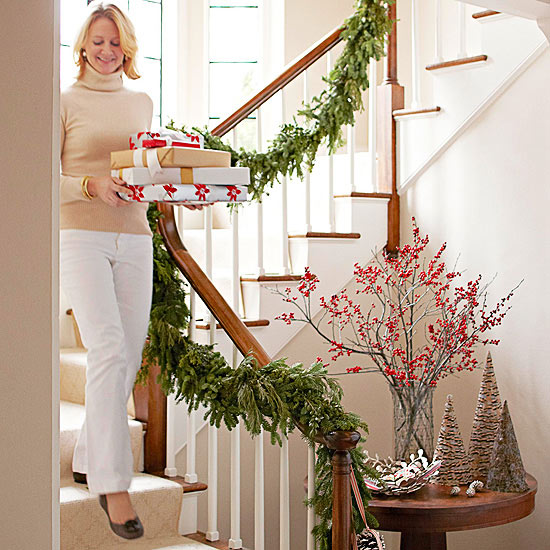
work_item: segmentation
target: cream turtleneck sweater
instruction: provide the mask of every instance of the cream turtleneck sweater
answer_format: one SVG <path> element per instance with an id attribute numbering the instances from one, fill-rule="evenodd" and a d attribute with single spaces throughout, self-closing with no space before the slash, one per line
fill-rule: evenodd
<path id="1" fill-rule="evenodd" d="M 81 189 L 82 176 L 110 176 L 110 152 L 129 148 L 128 142 L 130 135 L 150 128 L 153 106 L 148 94 L 129 90 L 123 86 L 122 69 L 113 74 L 102 75 L 87 63 L 83 76 L 61 94 L 60 110 L 61 116 L 61 193 L 60 224 L 61 229 L 79 229 L 132 234 L 151 234 L 146 217 L 147 204 L 134 203 L 121 207 L 110 207 L 98 198 L 90 200 L 83 196 Z"/>

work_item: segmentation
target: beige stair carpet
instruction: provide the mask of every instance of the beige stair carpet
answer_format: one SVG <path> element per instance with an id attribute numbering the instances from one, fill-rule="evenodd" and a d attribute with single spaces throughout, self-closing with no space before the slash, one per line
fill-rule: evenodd
<path id="1" fill-rule="evenodd" d="M 82 348 L 63 348 L 60 352 L 60 400 L 67 401 L 84 405 L 85 401 L 86 368 L 87 364 L 87 350 Z M 127 409 L 128 413 L 131 417 L 135 417 L 135 408 L 132 395 L 128 401 Z"/>
<path id="2" fill-rule="evenodd" d="M 60 401 L 60 476 L 62 480 L 68 479 L 72 479 L 72 460 L 73 452 L 85 415 L 85 410 L 83 405 L 78 404 L 65 401 Z M 130 418 L 128 419 L 129 425 L 132 451 L 134 462 L 134 471 L 138 471 L 140 462 L 143 437 L 143 427 L 141 423 Z"/>
<path id="3" fill-rule="evenodd" d="M 136 541 L 125 541 L 116 536 L 110 529 L 107 516 L 99 504 L 97 495 L 90 493 L 85 486 L 71 483 L 60 488 L 61 550 L 100 550 L 121 544 L 136 543 Z M 180 485 L 172 481 L 146 474 L 136 474 L 133 479 L 129 492 L 133 505 L 143 524 L 145 532 L 144 541 L 149 541 L 164 537 L 176 537 L 183 492 Z"/>
<path id="4" fill-rule="evenodd" d="M 125 547 L 134 550 L 212 550 L 212 547 L 203 544 L 199 542 L 194 541 L 182 536 L 178 536 L 176 537 L 164 537 L 150 541 L 148 540 L 141 540 L 124 542 L 123 541 L 115 546 L 110 546 L 101 550 L 119 550 Z"/>

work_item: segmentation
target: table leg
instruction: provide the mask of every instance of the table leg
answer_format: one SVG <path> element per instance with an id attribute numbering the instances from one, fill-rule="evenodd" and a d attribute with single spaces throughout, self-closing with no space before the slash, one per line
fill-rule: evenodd
<path id="1" fill-rule="evenodd" d="M 447 550 L 446 539 L 446 533 L 436 533 L 422 532 L 418 533 L 406 532 L 402 532 L 401 537 L 400 550 Z"/>

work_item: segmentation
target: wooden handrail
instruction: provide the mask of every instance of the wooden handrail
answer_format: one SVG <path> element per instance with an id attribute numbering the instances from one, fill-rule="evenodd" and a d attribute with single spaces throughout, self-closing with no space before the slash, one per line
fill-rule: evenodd
<path id="1" fill-rule="evenodd" d="M 208 277 L 192 257 L 183 244 L 178 233 L 175 221 L 173 205 L 159 203 L 158 208 L 163 215 L 158 222 L 159 231 L 162 235 L 168 251 L 179 269 L 221 325 L 230 338 L 244 356 L 251 354 L 256 358 L 259 366 L 264 366 L 272 360 L 267 353 L 222 296 Z"/>
<path id="2" fill-rule="evenodd" d="M 221 137 L 226 134 L 283 88 L 297 77 L 326 53 L 342 40 L 341 35 L 345 27 L 340 26 L 332 31 L 293 62 L 287 66 L 279 76 L 259 92 L 251 99 L 212 130 L 213 135 Z"/>
<path id="3" fill-rule="evenodd" d="M 168 251 L 177 266 L 214 316 L 232 341 L 244 356 L 252 354 L 260 367 L 269 363 L 271 358 L 232 309 L 189 253 L 180 239 L 177 229 L 172 205 L 159 203 L 158 208 L 163 215 L 158 222 L 158 227 Z M 328 446 L 335 451 L 332 459 L 333 473 L 333 525 L 332 546 L 333 550 L 349 550 L 351 538 L 351 511 L 350 474 L 351 459 L 349 451 L 355 447 L 359 439 L 358 432 L 332 432 L 325 436 L 318 434 L 317 442 Z M 287 67 L 277 78 L 221 123 L 211 133 L 221 138 L 319 59 L 342 40 L 341 34 L 345 27 L 339 26 Z M 396 203 L 395 184 L 388 189 L 394 203 Z M 394 60 L 391 65 L 390 78 L 391 85 L 398 86 L 392 79 L 394 75 Z M 392 46 L 393 59 L 395 60 L 396 47 L 394 42 Z M 393 109 L 397 108 L 394 101 Z"/>

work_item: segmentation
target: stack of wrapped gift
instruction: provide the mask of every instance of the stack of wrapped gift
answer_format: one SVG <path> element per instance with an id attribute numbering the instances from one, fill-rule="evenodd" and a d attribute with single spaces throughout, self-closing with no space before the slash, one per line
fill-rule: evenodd
<path id="1" fill-rule="evenodd" d="M 141 202 L 181 202 L 193 204 L 200 204 L 218 202 L 242 202 L 247 200 L 247 189 L 250 179 L 248 168 L 238 167 L 230 167 L 230 152 L 203 149 L 203 136 L 163 130 L 159 132 L 141 132 L 130 137 L 130 150 L 111 152 L 111 175 L 125 181 L 132 194 L 120 196 L 125 200 Z"/>

